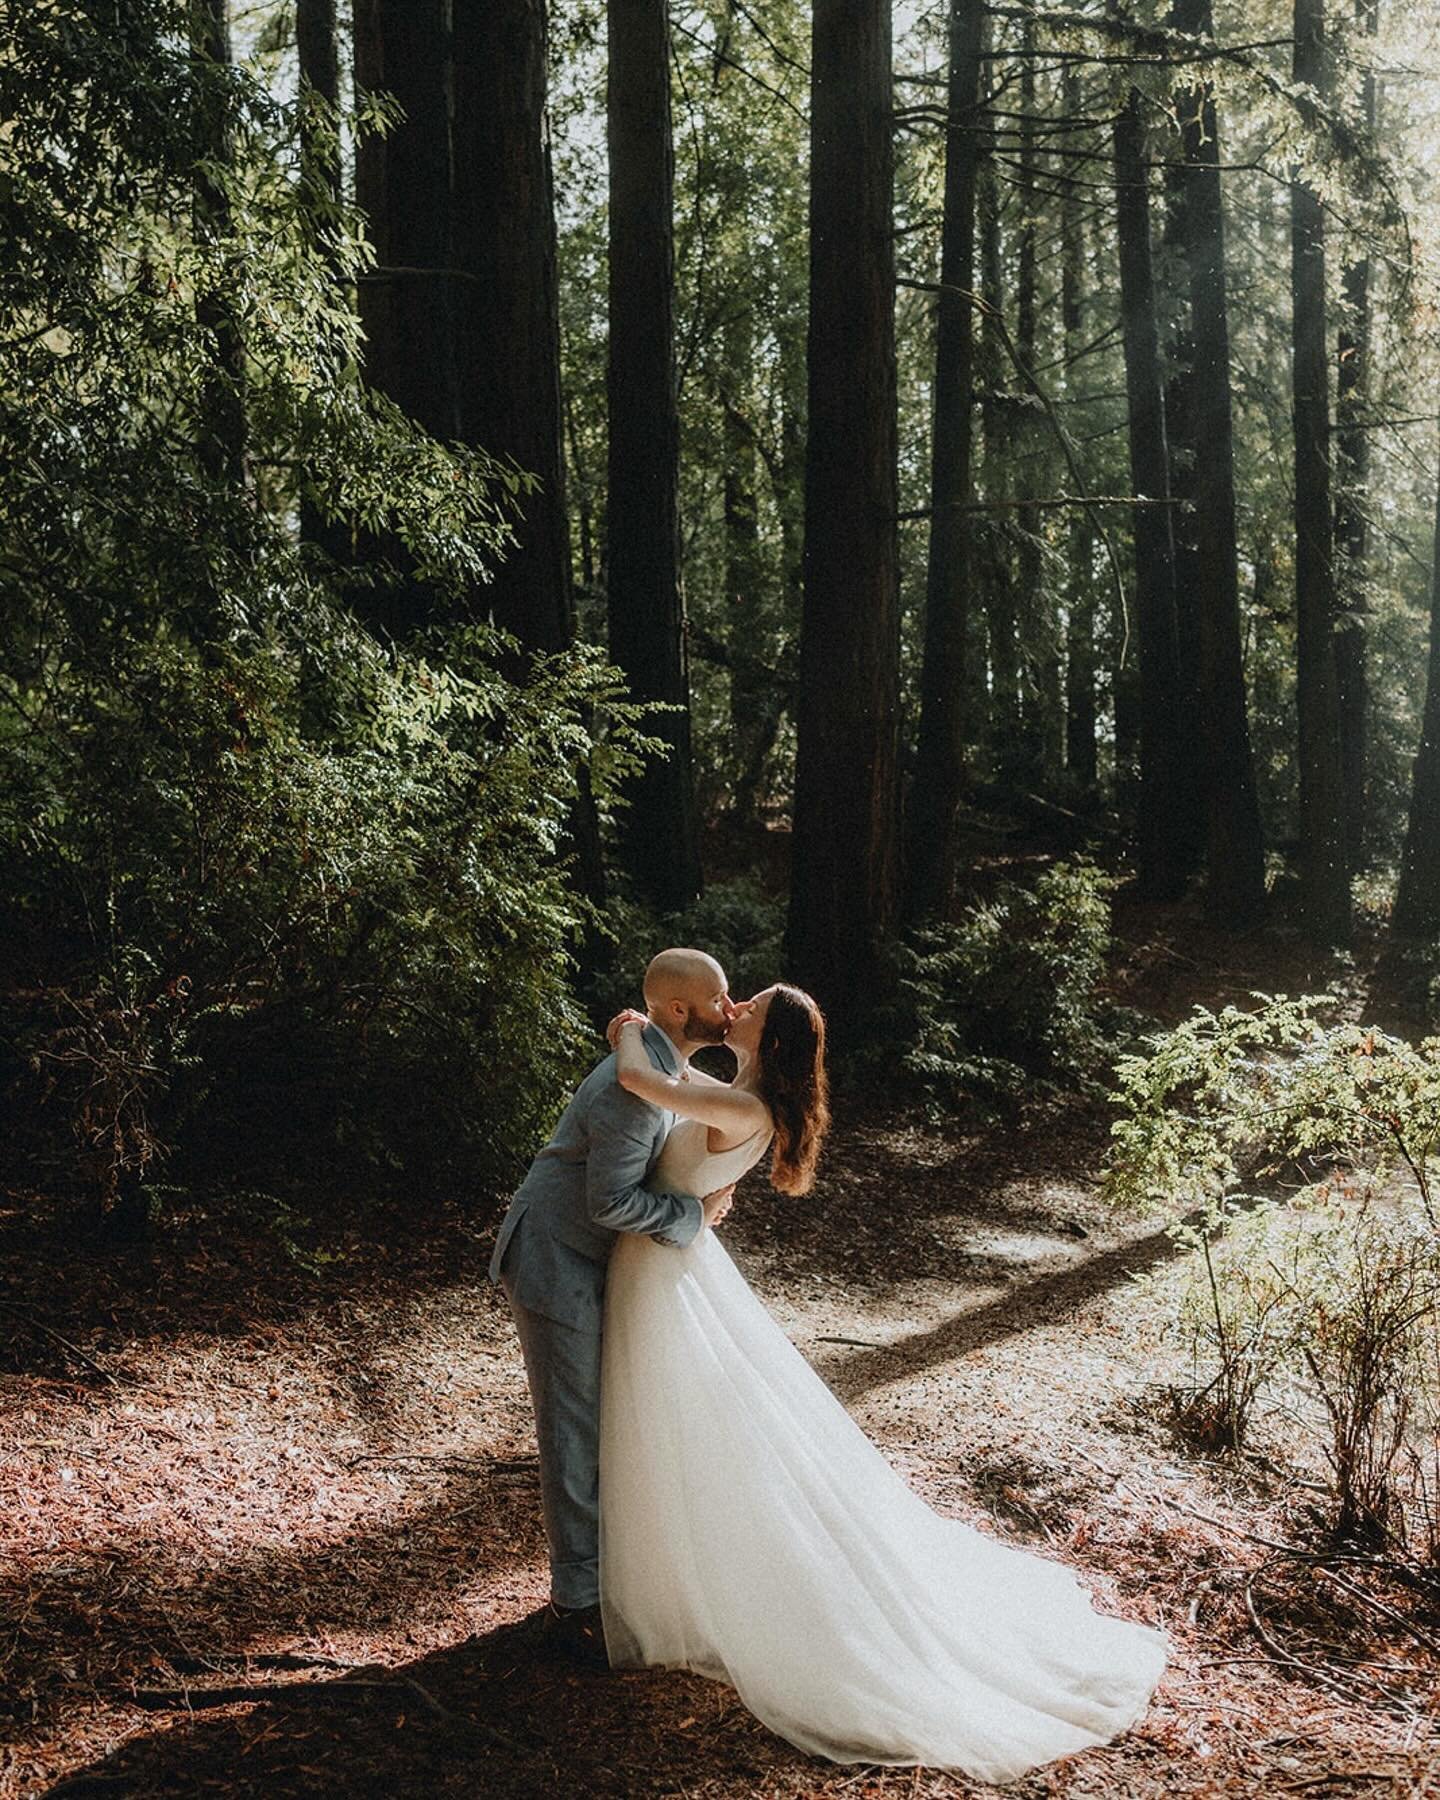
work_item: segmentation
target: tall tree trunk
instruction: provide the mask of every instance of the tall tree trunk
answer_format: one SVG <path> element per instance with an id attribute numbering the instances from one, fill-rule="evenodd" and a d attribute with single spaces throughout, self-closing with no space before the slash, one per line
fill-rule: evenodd
<path id="1" fill-rule="evenodd" d="M 971 524 L 964 505 L 972 498 L 971 450 L 974 377 L 973 286 L 975 207 L 978 140 L 975 115 L 979 94 L 982 0 L 952 0 L 949 24 L 948 116 L 939 293 L 936 309 L 935 381 L 931 455 L 931 512 L 927 570 L 925 633 L 915 777 L 908 810 L 908 906 L 912 917 L 942 911 L 954 886 L 957 810 L 964 780 Z"/>
<path id="2" fill-rule="evenodd" d="M 297 0 L 296 35 L 300 73 L 305 86 L 332 107 L 338 106 L 340 94 L 340 64 L 335 0 Z M 339 157 L 323 146 L 313 131 L 302 128 L 302 154 L 304 171 L 311 184 L 338 200 L 340 189 Z"/>
<path id="3" fill-rule="evenodd" d="M 244 344 L 241 329 L 224 278 L 196 296 L 197 320 L 214 337 L 215 353 L 201 402 L 199 453 L 202 468 L 212 481 L 240 486 L 245 474 Z M 209 174 L 209 167 L 227 167 L 234 159 L 234 138 L 228 105 L 217 83 L 206 83 L 196 121 L 194 223 L 197 237 L 208 244 L 223 242 L 231 228 L 230 204 L 223 182 Z M 228 0 L 207 0 L 193 12 L 193 52 L 200 62 L 224 67 L 232 61 Z"/>
<path id="4" fill-rule="evenodd" d="M 452 320 L 450 0 L 354 0 L 356 81 L 364 91 L 390 93 L 405 117 L 386 135 L 367 134 L 358 145 L 356 163 L 357 200 L 368 218 L 378 266 L 360 288 L 360 313 L 366 334 L 366 376 L 420 426 L 438 438 L 451 441 L 460 434 Z"/>
<path id="5" fill-rule="evenodd" d="M 1022 674 L 1020 703 L 1021 731 L 1018 773 L 1025 782 L 1041 783 L 1046 772 L 1047 724 L 1053 729 L 1056 707 L 1056 644 L 1047 605 L 1041 544 L 1042 517 L 1038 508 L 1021 505 L 1014 514 L 1017 533 L 1016 577 Z M 1027 16 L 1021 26 L 1019 190 L 1015 341 L 1020 360 L 1028 370 L 1036 368 L 1038 333 L 1038 189 L 1036 35 L 1034 18 Z M 1023 406 L 1016 410 L 1013 437 L 1017 460 L 1016 486 L 1022 500 L 1043 493 L 1042 444 L 1031 407 Z M 1008 378 L 1019 386 L 1015 373 Z"/>
<path id="6" fill-rule="evenodd" d="M 993 137 L 984 141 L 977 179 L 977 215 L 981 269 L 981 292 L 986 305 L 980 332 L 982 379 L 981 420 L 984 450 L 982 470 L 986 501 L 993 503 L 1007 499 L 1011 491 L 1011 411 L 1007 392 L 1015 379 L 996 322 L 1004 306 L 1000 184 Z M 988 749 L 993 770 L 1010 760 L 1021 731 L 1020 667 L 1015 589 L 1010 562 L 1009 529 L 1006 509 L 998 507 L 986 517 L 983 538 L 973 547 L 978 589 L 983 594 L 990 686 Z"/>
<path id="7" fill-rule="evenodd" d="M 1166 427 L 1168 445 L 1176 606 L 1176 627 L 1183 715 L 1184 790 L 1194 797 L 1184 815 L 1186 866 L 1195 871 L 1205 863 L 1209 830 L 1206 794 L 1208 761 L 1201 719 L 1201 566 L 1196 489 L 1200 450 L 1195 438 L 1196 377 L 1188 282 L 1175 279 L 1185 274 L 1185 202 L 1189 177 L 1182 163 L 1166 168 L 1163 234 L 1167 279 L 1157 284 L 1157 301 L 1167 312 L 1164 348 Z"/>
<path id="8" fill-rule="evenodd" d="M 356 149 L 356 196 L 367 217 L 377 265 L 359 285 L 359 313 L 365 333 L 365 377 L 419 427 L 441 440 L 452 441 L 459 436 L 458 388 L 454 346 L 451 133 L 452 91 L 451 0 L 354 0 L 354 65 L 357 90 L 391 95 L 405 115 L 387 135 L 362 135 Z M 403 580 L 351 588 L 350 603 L 373 629 L 402 640 L 438 620 L 437 595 L 415 572 L 413 558 L 391 535 L 359 534 L 356 557 L 404 570 Z"/>
<path id="9" fill-rule="evenodd" d="M 1190 872 L 1184 814 L 1193 797 L 1184 790 L 1183 734 L 1172 527 L 1169 506 L 1169 462 L 1151 250 L 1147 162 L 1139 95 L 1132 91 L 1116 119 L 1114 137 L 1118 237 L 1132 488 L 1137 496 L 1157 503 L 1134 508 L 1133 521 L 1141 689 L 1138 860 L 1141 889 L 1153 898 L 1174 898 L 1183 891 Z"/>
<path id="10" fill-rule="evenodd" d="M 723 358 L 725 371 L 723 504 L 728 645 L 733 657 L 730 667 L 730 731 L 737 764 L 732 792 L 735 817 L 746 825 L 756 821 L 764 764 L 779 729 L 779 698 L 775 684 L 760 676 L 765 571 L 759 531 L 758 488 L 759 460 L 750 403 L 753 377 L 753 316 L 748 307 L 732 312 L 723 329 Z"/>
<path id="11" fill-rule="evenodd" d="M 1329 361 L 1327 355 L 1324 213 L 1319 194 L 1308 182 L 1291 183 L 1298 736 L 1299 740 L 1301 906 L 1306 933 L 1323 943 L 1348 941 L 1350 929 L 1349 875 L 1345 841 L 1345 795 L 1340 745 L 1340 717 L 1334 641 L 1336 605 L 1330 463 Z M 1295 0 L 1294 78 L 1324 94 L 1330 89 L 1322 0 Z"/>
<path id="12" fill-rule="evenodd" d="M 1065 766 L 1072 784 L 1093 791 L 1097 781 L 1096 612 L 1092 565 L 1095 528 L 1087 510 L 1076 508 L 1070 521 L 1065 666 Z M 1066 185 L 1061 204 L 1061 290 L 1062 324 L 1067 373 L 1075 368 L 1083 342 L 1085 311 L 1085 240 L 1078 187 Z M 1062 106 L 1067 119 L 1080 115 L 1079 81 L 1074 65 L 1067 63 L 1062 74 Z"/>
<path id="13" fill-rule="evenodd" d="M 472 279 L 456 280 L 454 304 L 458 382 L 458 436 L 538 477 L 539 486 L 519 497 L 515 539 L 483 594 L 496 622 L 529 648 L 552 653 L 569 645 L 573 632 L 572 576 L 564 488 L 555 230 L 547 122 L 547 8 L 543 0 L 492 0 L 484 7 L 454 8 L 453 251 L 456 268 Z"/>
<path id="14" fill-rule="evenodd" d="M 573 580 L 565 490 L 555 223 L 547 109 L 548 8 L 545 0 L 493 0 L 484 9 L 462 5 L 453 10 L 452 249 L 457 272 L 454 307 L 458 434 L 463 441 L 510 460 L 539 481 L 519 499 L 514 540 L 483 593 L 496 623 L 516 637 L 524 652 L 554 653 L 569 647 L 574 633 Z M 598 823 L 584 770 L 570 829 L 583 890 L 593 899 L 604 898 L 604 871 Z"/>
<path id="15" fill-rule="evenodd" d="M 1420 741 L 1414 763 L 1409 819 L 1392 922 L 1394 931 L 1400 935 L 1433 938 L 1440 930 L 1440 486 L 1437 489 L 1427 685 Z"/>
<path id="16" fill-rule="evenodd" d="M 788 932 L 790 968 L 830 1012 L 840 1040 L 853 1040 L 884 984 L 884 946 L 893 924 L 895 899 L 899 629 L 897 516 L 898 504 L 893 238 L 892 42 L 890 0 L 815 0 L 812 53 L 810 320 L 804 613 L 802 622 L 792 888 Z"/>
<path id="17" fill-rule="evenodd" d="M 1335 645 L 1345 816 L 1347 867 L 1355 873 L 1368 864 L 1368 747 L 1370 706 L 1366 635 L 1369 448 L 1364 416 L 1367 403 L 1371 331 L 1370 260 L 1364 253 L 1346 266 L 1342 277 L 1343 309 L 1338 341 L 1336 421 L 1336 467 L 1337 483 L 1335 541 L 1342 558 L 1337 571 L 1338 626 Z M 1363 79 L 1362 111 L 1367 131 L 1373 136 L 1377 121 L 1377 83 L 1373 66 L 1367 66 Z M 1355 0 L 1356 15 L 1365 34 L 1373 38 L 1378 28 L 1378 0 Z"/>
<path id="18" fill-rule="evenodd" d="M 633 786 L 622 832 L 627 863 L 649 898 L 666 909 L 683 908 L 700 892 L 701 876 L 692 766 L 688 666 L 679 566 L 678 505 L 678 428 L 673 309 L 673 178 L 668 15 L 665 0 L 612 0 L 608 10 L 609 274 L 609 446 L 607 546 L 610 651 L 635 697 L 679 709 L 655 717 L 649 728 L 667 743 L 667 757 L 651 761 Z"/>
<path id="19" fill-rule="evenodd" d="M 1251 748 L 1241 652 L 1227 285 L 1218 121 L 1212 87 L 1208 84 L 1179 91 L 1184 162 L 1181 223 L 1190 297 L 1193 368 L 1190 427 L 1197 450 L 1192 476 L 1195 513 L 1199 713 L 1205 761 L 1207 906 L 1215 920 L 1237 929 L 1256 921 L 1263 911 L 1265 898 L 1263 844 Z M 1171 17 L 1177 30 L 1213 39 L 1211 0 L 1174 0 Z"/>

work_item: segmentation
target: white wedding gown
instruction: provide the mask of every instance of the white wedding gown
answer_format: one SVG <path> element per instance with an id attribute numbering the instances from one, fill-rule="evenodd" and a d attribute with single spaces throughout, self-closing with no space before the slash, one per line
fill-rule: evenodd
<path id="1" fill-rule="evenodd" d="M 1109 1740 L 1140 1719 L 1165 1663 L 1165 1639 L 1155 1630 L 1096 1613 L 1071 1570 L 935 1514 L 893 1471 L 754 1295 L 714 1232 L 705 1230 L 683 1251 L 631 1233 L 619 1237 L 607 1276 L 601 1418 L 601 1603 L 608 1653 L 615 1667 L 678 1666 L 730 1683 L 761 1722 L 799 1748 L 841 1762 L 931 1765 L 1002 1783 L 1042 1763 Z M 704 1125 L 683 1121 L 671 1132 L 651 1181 L 660 1189 L 704 1194 L 735 1179 L 765 1152 L 764 1133 L 734 1151 L 709 1156 Z"/>

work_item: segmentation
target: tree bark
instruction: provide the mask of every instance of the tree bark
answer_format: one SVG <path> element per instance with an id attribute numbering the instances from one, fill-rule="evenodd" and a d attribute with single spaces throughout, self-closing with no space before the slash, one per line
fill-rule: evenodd
<path id="1" fill-rule="evenodd" d="M 815 0 L 812 54 L 810 319 L 804 612 L 801 641 L 793 870 L 787 946 L 791 971 L 830 1012 L 838 1039 L 853 1042 L 885 984 L 885 944 L 893 926 L 896 891 L 897 731 L 899 654 L 896 377 L 894 333 L 892 70 L 890 0 Z"/>
<path id="2" fill-rule="evenodd" d="M 1263 845 L 1252 755 L 1241 649 L 1225 237 L 1217 114 L 1211 86 L 1204 84 L 1177 93 L 1185 167 L 1181 175 L 1180 222 L 1189 286 L 1192 363 L 1190 432 L 1197 451 L 1191 476 L 1195 518 L 1199 714 L 1205 766 L 1207 907 L 1215 921 L 1235 929 L 1249 926 L 1263 914 L 1265 896 Z M 1212 0 L 1174 0 L 1171 17 L 1176 30 L 1213 38 Z"/>
<path id="3" fill-rule="evenodd" d="M 451 150 L 450 127 L 452 105 L 450 0 L 354 0 L 356 82 L 364 91 L 390 93 L 405 117 L 386 135 L 367 134 L 358 145 L 356 163 L 357 200 L 368 218 L 377 260 L 376 278 L 360 285 L 360 313 L 366 336 L 366 377 L 427 432 L 446 441 L 459 437 L 459 426 L 452 318 Z"/>
<path id="4" fill-rule="evenodd" d="M 453 242 L 456 268 L 472 278 L 456 282 L 454 306 L 458 384 L 458 436 L 538 477 L 539 486 L 519 496 L 515 539 L 483 594 L 495 621 L 528 648 L 551 653 L 567 647 L 573 636 L 572 576 L 564 486 L 555 228 L 547 119 L 547 8 L 543 0 L 490 0 L 484 7 L 464 0 L 454 8 Z"/>
<path id="5" fill-rule="evenodd" d="M 1426 694 L 1420 741 L 1414 763 L 1411 802 L 1398 887 L 1392 917 L 1393 931 L 1402 936 L 1433 938 L 1440 930 L 1440 485 L 1437 485 L 1436 528 L 1431 593 L 1429 650 Z"/>
<path id="6" fill-rule="evenodd" d="M 1193 801 L 1184 786 L 1183 730 L 1171 509 L 1163 504 L 1137 506 L 1133 514 L 1137 623 L 1141 679 L 1139 760 L 1138 865 L 1141 890 L 1152 898 L 1172 899 L 1184 890 L 1190 872 L 1185 814 Z M 1163 501 L 1169 497 L 1169 462 L 1150 236 L 1148 178 L 1140 100 L 1133 89 L 1114 124 L 1117 218 L 1132 490 L 1137 496 Z"/>
<path id="7" fill-rule="evenodd" d="M 1342 557 L 1338 567 L 1336 655 L 1347 865 L 1353 874 L 1368 865 L 1370 854 L 1368 827 L 1368 748 L 1370 702 L 1367 660 L 1367 595 L 1369 442 L 1363 419 L 1367 403 L 1371 333 L 1370 260 L 1363 254 L 1345 267 L 1342 277 L 1343 310 L 1338 339 L 1336 419 L 1336 468 L 1337 482 L 1335 540 Z M 1367 67 L 1363 78 L 1362 114 L 1368 133 L 1373 135 L 1377 122 L 1377 83 L 1373 67 Z M 1367 37 L 1378 31 L 1378 0 L 1355 0 L 1356 17 Z"/>
<path id="8" fill-rule="evenodd" d="M 1058 646 L 1046 590 L 1040 537 L 1044 526 L 1038 509 L 1021 505 L 1017 510 L 1016 592 L 1020 646 L 1020 741 L 1015 773 L 1028 785 L 1042 785 L 1047 775 L 1054 775 L 1058 740 Z M 1016 349 L 1025 367 L 1034 370 L 1037 360 L 1039 292 L 1037 243 L 1040 200 L 1038 190 L 1036 32 L 1034 17 L 1027 17 L 1021 27 L 1019 186 L 1019 209 L 1016 284 Z M 1044 450 L 1033 409 L 1026 405 L 1016 410 L 1013 437 L 1017 460 L 1016 485 L 1020 499 L 1042 495 Z"/>
<path id="9" fill-rule="evenodd" d="M 1072 785 L 1091 791 L 1097 784 L 1096 606 L 1093 573 L 1094 525 L 1086 509 L 1076 509 L 1070 522 L 1065 661 L 1065 766 Z M 1061 205 L 1061 289 L 1062 323 L 1067 371 L 1073 369 L 1083 343 L 1085 315 L 1085 237 L 1078 189 L 1066 186 Z M 1074 64 L 1067 64 L 1062 74 L 1062 103 L 1065 116 L 1073 118 L 1080 115 L 1079 83 Z"/>
<path id="10" fill-rule="evenodd" d="M 678 502 L 678 427 L 673 314 L 673 178 L 668 15 L 664 0 L 611 0 L 608 13 L 607 119 L 610 166 L 609 263 L 609 447 L 607 545 L 610 651 L 636 699 L 677 708 L 652 719 L 650 729 L 668 745 L 666 758 L 652 760 L 631 788 L 621 833 L 627 865 L 651 901 L 668 911 L 685 907 L 700 892 L 701 876 L 692 770 L 688 667 L 679 567 Z"/>
<path id="11" fill-rule="evenodd" d="M 332 107 L 339 105 L 340 71 L 337 21 L 335 0 L 297 0 L 296 35 L 300 74 L 305 85 Z M 313 134 L 302 128 L 302 156 L 307 177 L 315 187 L 327 190 L 332 198 L 339 199 L 340 171 L 337 158 L 322 151 Z"/>
<path id="12" fill-rule="evenodd" d="M 1294 466 L 1296 549 L 1297 693 L 1299 755 L 1301 912 L 1306 933 L 1322 943 L 1348 942 L 1351 923 L 1338 686 L 1334 639 L 1336 604 L 1330 460 L 1329 361 L 1327 351 L 1324 212 L 1319 195 L 1311 184 L 1298 180 L 1291 183 Z M 1324 94 L 1330 87 L 1322 0 L 1295 0 L 1294 77 Z"/>
<path id="13" fill-rule="evenodd" d="M 986 500 L 993 502 L 1010 497 L 1011 421 L 1007 393 L 1015 378 L 996 323 L 1005 301 L 1000 188 L 992 138 L 983 139 L 977 182 L 977 210 L 982 296 L 986 304 L 980 334 L 982 378 L 981 419 L 983 442 L 982 474 Z M 1010 761 L 1021 731 L 1021 679 L 1015 594 L 1004 510 L 991 514 L 983 534 L 972 548 L 983 606 L 989 666 L 989 711 L 987 745 L 993 773 Z"/>
<path id="14" fill-rule="evenodd" d="M 1201 560 L 1196 503 L 1196 475 L 1200 452 L 1195 439 L 1195 360 L 1184 244 L 1187 173 L 1182 163 L 1167 169 L 1164 183 L 1165 203 L 1162 237 L 1167 279 L 1157 283 L 1157 301 L 1168 309 L 1164 348 L 1166 425 L 1169 464 L 1176 603 L 1176 626 L 1183 714 L 1184 789 L 1193 799 L 1184 816 L 1186 865 L 1194 871 L 1204 866 L 1209 832 L 1206 794 L 1208 760 L 1201 720 Z"/>
<path id="15" fill-rule="evenodd" d="M 943 911 L 955 883 L 956 811 L 964 788 L 971 528 L 963 507 L 972 496 L 972 411 L 974 400 L 974 327 L 970 294 L 974 284 L 974 240 L 978 134 L 974 128 L 978 102 L 983 8 L 979 0 L 952 0 L 949 24 L 948 114 L 939 293 L 936 309 L 935 379 L 931 455 L 931 514 L 927 569 L 925 631 L 915 775 L 908 811 L 908 908 L 914 918 Z"/>
<path id="16" fill-rule="evenodd" d="M 573 580 L 564 472 L 556 234 L 547 109 L 548 8 L 545 0 L 471 0 L 453 7 L 452 244 L 457 275 L 453 301 L 459 437 L 539 478 L 519 499 L 513 523 L 515 538 L 482 594 L 496 623 L 518 639 L 523 653 L 554 654 L 570 646 L 574 633 Z M 598 823 L 584 770 L 570 829 L 582 890 L 597 902 L 604 897 L 605 879 Z"/>
<path id="17" fill-rule="evenodd" d="M 731 313 L 723 330 L 725 455 L 722 486 L 728 643 L 735 657 L 730 669 L 730 731 L 736 757 L 732 807 L 737 820 L 749 826 L 757 820 L 764 766 L 778 734 L 781 706 L 777 685 L 762 675 L 755 654 L 764 641 L 762 601 L 766 584 L 758 517 L 759 459 L 750 405 L 753 370 L 753 316 L 748 307 Z"/>

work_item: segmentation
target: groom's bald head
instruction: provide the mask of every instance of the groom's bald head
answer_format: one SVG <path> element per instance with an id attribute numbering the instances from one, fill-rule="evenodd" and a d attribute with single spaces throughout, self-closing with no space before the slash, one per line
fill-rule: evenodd
<path id="1" fill-rule="evenodd" d="M 661 951 L 649 962 L 644 979 L 644 995 L 648 1016 L 678 1042 L 701 1043 L 723 1041 L 733 1014 L 725 973 L 715 958 L 695 948 L 674 947 Z"/>

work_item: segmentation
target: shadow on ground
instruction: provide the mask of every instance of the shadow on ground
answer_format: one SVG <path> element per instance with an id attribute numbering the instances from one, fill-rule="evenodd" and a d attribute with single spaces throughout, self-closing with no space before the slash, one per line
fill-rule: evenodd
<path id="1" fill-rule="evenodd" d="M 239 1699 L 217 1710 L 197 1687 L 188 1713 L 176 1704 L 161 1727 L 131 1739 L 121 1750 L 43 1790 L 48 1798 L 124 1793 L 127 1798 L 264 1795 L 269 1800 L 318 1795 L 635 1796 L 679 1795 L 707 1763 L 720 1766 L 738 1795 L 791 1773 L 799 1784 L 815 1766 L 755 1723 L 728 1688 L 678 1673 L 582 1674 L 542 1657 L 534 1615 L 402 1666 L 351 1670 L 333 1678 L 292 1677 L 260 1699 Z M 676 1703 L 685 1705 L 677 1730 Z"/>

